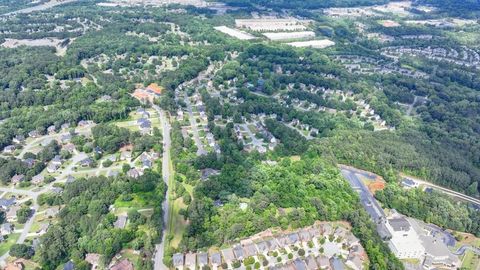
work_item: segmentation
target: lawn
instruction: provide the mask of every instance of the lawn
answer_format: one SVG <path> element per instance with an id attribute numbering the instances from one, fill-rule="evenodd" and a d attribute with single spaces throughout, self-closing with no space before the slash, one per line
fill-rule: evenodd
<path id="1" fill-rule="evenodd" d="M 170 243 L 171 246 L 177 248 L 183 236 L 183 234 L 186 229 L 187 224 L 183 217 L 179 212 L 181 208 L 186 208 L 186 206 L 183 202 L 183 199 L 180 197 L 172 202 L 173 207 L 172 208 L 169 230 L 169 234 L 174 236 Z"/>
<path id="2" fill-rule="evenodd" d="M 475 270 L 477 270 L 480 265 L 480 257 L 469 250 L 465 254 L 462 261 L 462 269 Z"/>
<path id="3" fill-rule="evenodd" d="M 20 236 L 20 233 L 16 233 L 14 234 L 10 234 L 6 240 L 6 241 L 1 243 L 0 246 L 0 254 L 2 255 L 9 251 L 11 246 L 16 243 L 16 242 Z"/>
<path id="4" fill-rule="evenodd" d="M 155 201 L 154 200 L 155 195 L 153 191 L 152 192 L 148 192 L 138 193 L 132 194 L 132 200 L 126 201 L 125 201 L 120 198 L 117 199 L 114 204 L 116 208 L 143 208 L 149 206 L 151 206 L 151 203 Z"/>

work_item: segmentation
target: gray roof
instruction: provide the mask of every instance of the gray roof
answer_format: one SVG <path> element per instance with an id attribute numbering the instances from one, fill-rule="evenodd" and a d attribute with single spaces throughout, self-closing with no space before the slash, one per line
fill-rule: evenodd
<path id="1" fill-rule="evenodd" d="M 239 245 L 238 245 L 234 247 L 233 250 L 234 253 L 236 258 L 238 259 L 242 259 L 244 256 L 244 252 L 241 246 Z"/>
<path id="2" fill-rule="evenodd" d="M 173 255 L 173 265 L 177 267 L 179 266 L 183 266 L 184 264 L 184 255 L 181 253 L 177 253 Z"/>
<path id="3" fill-rule="evenodd" d="M 127 216 L 123 215 L 119 216 L 118 216 L 117 220 L 114 222 L 114 226 L 115 228 L 119 228 L 121 229 L 125 228 L 127 221 Z"/>
<path id="4" fill-rule="evenodd" d="M 408 231 L 410 228 L 411 227 L 409 222 L 403 217 L 399 217 L 401 218 L 396 218 L 388 219 L 388 222 L 395 232 L 396 231 Z"/>
<path id="5" fill-rule="evenodd" d="M 298 258 L 293 261 L 295 262 L 293 262 L 296 269 L 297 270 L 307 270 L 305 262 L 299 258 Z"/>
<path id="6" fill-rule="evenodd" d="M 211 254 L 210 258 L 210 262 L 211 264 L 215 264 L 220 265 L 222 263 L 221 254 L 219 253 L 215 253 Z"/>
<path id="7" fill-rule="evenodd" d="M 198 264 L 203 265 L 207 265 L 208 263 L 208 254 L 204 252 L 201 252 L 197 254 L 197 258 Z"/>

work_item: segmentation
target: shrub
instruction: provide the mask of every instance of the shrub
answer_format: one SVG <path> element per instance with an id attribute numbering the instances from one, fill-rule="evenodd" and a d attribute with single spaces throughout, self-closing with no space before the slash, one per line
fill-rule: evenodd
<path id="1" fill-rule="evenodd" d="M 303 249 L 299 249 L 298 253 L 300 257 L 301 256 L 304 256 L 305 254 L 305 250 Z"/>
<path id="2" fill-rule="evenodd" d="M 291 253 L 288 254 L 288 259 L 291 259 L 289 260 L 293 259 L 293 254 Z"/>

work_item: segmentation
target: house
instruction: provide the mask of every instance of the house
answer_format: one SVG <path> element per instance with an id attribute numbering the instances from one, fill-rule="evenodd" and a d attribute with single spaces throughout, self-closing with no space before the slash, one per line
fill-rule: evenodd
<path id="1" fill-rule="evenodd" d="M 220 174 L 218 170 L 213 169 L 209 168 L 205 168 L 207 169 L 202 169 L 201 172 L 201 178 L 202 180 L 206 180 L 211 176 L 219 175 Z"/>
<path id="2" fill-rule="evenodd" d="M 9 145 L 5 147 L 4 146 L 3 152 L 6 154 L 13 154 L 16 149 L 17 148 L 13 145 Z"/>
<path id="3" fill-rule="evenodd" d="M 72 183 L 77 179 L 71 175 L 69 175 L 66 180 L 66 182 L 67 184 Z"/>
<path id="4" fill-rule="evenodd" d="M 11 181 L 13 184 L 17 184 L 25 180 L 25 176 L 22 174 L 18 174 L 14 175 L 11 179 Z"/>
<path id="5" fill-rule="evenodd" d="M 33 184 L 37 185 L 42 183 L 43 181 L 44 183 L 44 176 L 40 174 L 33 176 L 31 182 Z"/>
<path id="6" fill-rule="evenodd" d="M 202 267 L 206 265 L 208 265 L 208 254 L 204 252 L 199 252 L 197 255 L 197 261 L 200 267 Z"/>
<path id="7" fill-rule="evenodd" d="M 314 259 L 313 255 L 309 255 L 306 259 L 305 261 L 306 265 L 306 268 L 309 270 L 315 270 L 319 268 L 317 265 L 315 258 Z"/>
<path id="8" fill-rule="evenodd" d="M 72 137 L 73 136 L 69 133 L 67 133 L 62 135 L 61 134 L 60 141 L 64 144 L 65 144 L 71 141 Z"/>
<path id="9" fill-rule="evenodd" d="M 7 266 L 3 269 L 6 270 L 21 270 L 25 269 L 24 261 L 23 259 L 19 259 L 7 264 Z"/>
<path id="10" fill-rule="evenodd" d="M 158 84 L 154 83 L 153 83 L 148 86 L 147 86 L 145 90 L 149 93 L 150 93 L 156 96 L 160 96 L 162 94 L 162 90 L 163 90 Z"/>
<path id="11" fill-rule="evenodd" d="M 131 169 L 127 172 L 127 176 L 131 178 L 137 178 L 141 176 L 141 174 L 137 169 L 133 168 Z"/>
<path id="12" fill-rule="evenodd" d="M 244 252 L 241 246 L 240 245 L 236 245 L 235 247 L 234 245 L 233 252 L 237 260 L 241 260 L 245 257 Z"/>
<path id="13" fill-rule="evenodd" d="M 6 210 L 7 209 L 11 206 L 15 204 L 15 198 L 11 197 L 12 198 L 6 199 L 1 198 L 0 201 L 0 207 L 2 210 Z"/>
<path id="14" fill-rule="evenodd" d="M 66 130 L 70 128 L 70 123 L 65 123 L 61 125 L 61 129 L 64 130 Z"/>
<path id="15" fill-rule="evenodd" d="M 40 235 L 45 234 L 48 230 L 49 226 L 50 228 L 50 223 L 42 223 L 40 227 L 36 232 L 39 236 Z"/>
<path id="16" fill-rule="evenodd" d="M 330 259 L 330 263 L 333 270 L 342 270 L 346 269 L 344 263 L 337 257 L 333 257 Z"/>
<path id="17" fill-rule="evenodd" d="M 325 256 L 324 255 L 320 255 L 320 256 L 316 258 L 317 265 L 321 268 L 319 269 L 325 269 L 329 270 L 333 269 L 331 268 L 329 259 Z"/>
<path id="18" fill-rule="evenodd" d="M 253 244 L 248 244 L 243 247 L 243 249 L 245 257 L 250 257 L 256 255 L 258 252 L 254 244 L 252 243 Z"/>
<path id="19" fill-rule="evenodd" d="M 404 178 L 401 183 L 402 186 L 406 189 L 416 188 L 420 185 L 419 184 L 411 179 L 407 178 Z"/>
<path id="20" fill-rule="evenodd" d="M 310 234 L 309 234 L 308 230 L 304 229 L 303 231 L 302 229 L 299 233 L 300 238 L 302 242 L 307 242 L 311 240 Z"/>
<path id="21" fill-rule="evenodd" d="M 264 241 L 256 243 L 256 245 L 257 249 L 260 254 L 264 254 L 268 252 L 269 250 L 267 243 Z"/>
<path id="22" fill-rule="evenodd" d="M 83 167 L 88 167 L 92 165 L 93 164 L 93 160 L 90 158 L 86 158 L 80 161 L 80 165 Z"/>
<path id="23" fill-rule="evenodd" d="M 21 144 L 24 143 L 25 139 L 25 136 L 21 135 L 16 135 L 13 139 L 12 141 L 17 144 Z"/>
<path id="24" fill-rule="evenodd" d="M 0 232 L 3 236 L 11 234 L 13 231 L 13 227 L 11 223 L 5 223 L 0 226 Z"/>
<path id="25" fill-rule="evenodd" d="M 53 187 L 52 190 L 53 193 L 57 194 L 61 194 L 63 192 L 63 188 L 59 187 Z"/>
<path id="26" fill-rule="evenodd" d="M 195 269 L 196 267 L 196 254 L 194 253 L 187 253 L 185 256 L 185 267 L 189 269 Z"/>
<path id="27" fill-rule="evenodd" d="M 290 239 L 291 244 L 294 244 L 298 242 L 299 241 L 299 237 L 297 233 L 292 233 L 288 235 L 289 241 Z"/>
<path id="28" fill-rule="evenodd" d="M 223 256 L 224 260 L 227 264 L 231 264 L 234 260 L 235 262 L 235 256 L 232 249 L 231 248 L 228 248 L 221 250 L 221 252 Z"/>
<path id="29" fill-rule="evenodd" d="M 215 253 L 211 254 L 210 259 L 210 263 L 214 266 L 218 266 L 222 264 L 222 259 L 221 254 L 217 252 L 218 253 Z"/>
<path id="30" fill-rule="evenodd" d="M 118 216 L 116 221 L 113 223 L 115 224 L 113 224 L 115 228 L 123 229 L 127 226 L 126 225 L 128 217 L 125 215 L 122 215 Z"/>
<path id="31" fill-rule="evenodd" d="M 49 218 L 55 217 L 59 212 L 60 211 L 60 207 L 59 206 L 56 206 L 49 208 L 45 210 L 45 216 Z"/>
<path id="32" fill-rule="evenodd" d="M 184 254 L 181 253 L 177 253 L 173 255 L 173 262 L 172 262 L 174 267 L 177 268 L 183 267 L 184 263 Z"/>
<path id="33" fill-rule="evenodd" d="M 305 262 L 299 258 L 298 258 L 294 260 L 293 263 L 296 270 L 307 270 L 307 268 Z"/>
<path id="34" fill-rule="evenodd" d="M 74 270 L 75 268 L 75 266 L 73 262 L 71 261 L 68 262 L 64 265 L 63 270 Z"/>
<path id="35" fill-rule="evenodd" d="M 29 137 L 33 138 L 37 138 L 41 136 L 41 135 L 38 131 L 34 130 L 35 131 L 30 131 L 28 134 Z"/>
<path id="36" fill-rule="evenodd" d="M 48 167 L 47 165 L 47 170 L 49 173 L 53 173 L 57 171 L 60 167 L 60 165 L 55 163 L 49 163 Z"/>
<path id="37" fill-rule="evenodd" d="M 8 222 L 15 222 L 17 219 L 17 212 L 21 207 L 17 205 L 13 205 L 15 206 L 11 206 L 5 214 L 5 217 Z"/>
<path id="38" fill-rule="evenodd" d="M 24 160 L 23 159 L 23 163 L 29 168 L 33 168 L 34 164 L 35 166 L 36 160 L 32 158 L 28 158 Z"/>
<path id="39" fill-rule="evenodd" d="M 347 260 L 345 264 L 350 268 L 354 270 L 360 270 L 364 269 L 363 264 L 363 262 L 359 256 L 348 256 Z"/>
<path id="40" fill-rule="evenodd" d="M 90 125 L 94 124 L 94 122 L 89 120 L 82 120 L 78 122 L 78 126 L 81 127 L 89 126 Z"/>
<path id="41" fill-rule="evenodd" d="M 61 165 L 62 163 L 62 159 L 60 155 L 56 155 L 51 161 L 51 163 L 57 165 Z"/>
<path id="42" fill-rule="evenodd" d="M 132 263 L 127 259 L 122 259 L 122 260 L 118 262 L 111 267 L 110 266 L 110 270 L 134 270 L 134 267 Z"/>
<path id="43" fill-rule="evenodd" d="M 69 152 L 69 153 L 73 153 L 75 150 L 76 149 L 74 144 L 70 143 L 67 143 L 67 144 L 63 146 L 63 149 Z"/>
<path id="44" fill-rule="evenodd" d="M 94 149 L 94 153 L 100 155 L 104 154 L 103 153 L 103 150 L 98 146 L 97 145 Z"/>
<path id="45" fill-rule="evenodd" d="M 100 261 L 100 254 L 92 253 L 87 253 L 85 257 L 85 261 L 92 265 L 91 269 L 94 270 L 96 270 L 99 265 Z"/>
<path id="46" fill-rule="evenodd" d="M 56 128 L 55 125 L 52 125 L 48 127 L 47 130 L 48 134 L 54 134 L 56 132 Z"/>
<path id="47" fill-rule="evenodd" d="M 150 169 L 152 166 L 152 161 L 147 159 L 143 161 L 142 164 L 144 169 Z"/>
<path id="48" fill-rule="evenodd" d="M 120 156 L 120 160 L 130 160 L 132 156 L 132 153 L 129 151 L 122 151 Z"/>

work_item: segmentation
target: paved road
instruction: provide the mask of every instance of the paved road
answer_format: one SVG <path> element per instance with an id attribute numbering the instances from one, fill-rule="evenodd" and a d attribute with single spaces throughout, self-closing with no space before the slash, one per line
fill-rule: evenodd
<path id="1" fill-rule="evenodd" d="M 474 253 L 478 255 L 480 255 L 480 249 L 475 247 L 473 247 L 469 245 L 463 245 L 455 252 L 454 253 L 455 255 L 459 255 L 459 256 L 464 254 L 467 250 L 471 250 Z"/>
<path id="2" fill-rule="evenodd" d="M 171 176 L 170 167 L 170 150 L 171 146 L 170 131 L 171 127 L 170 126 L 167 118 L 164 111 L 159 108 L 158 106 L 154 105 L 153 107 L 159 114 L 163 129 L 164 150 L 162 164 L 162 168 L 163 180 L 167 185 L 167 189 L 168 189 L 169 180 Z M 162 205 L 164 216 L 163 223 L 164 223 L 162 235 L 162 242 L 156 245 L 156 250 L 154 258 L 154 270 L 164 270 L 168 268 L 163 262 L 165 247 L 166 238 L 168 230 L 169 222 L 168 220 L 169 216 L 169 194 L 168 190 L 167 190 L 165 199 Z"/>
<path id="3" fill-rule="evenodd" d="M 455 197 L 464 201 L 472 203 L 477 205 L 480 206 L 480 200 L 470 196 L 442 187 L 419 179 L 404 175 L 400 175 L 404 178 L 409 179 L 421 185 L 435 189 L 440 191 L 448 195 Z"/>

